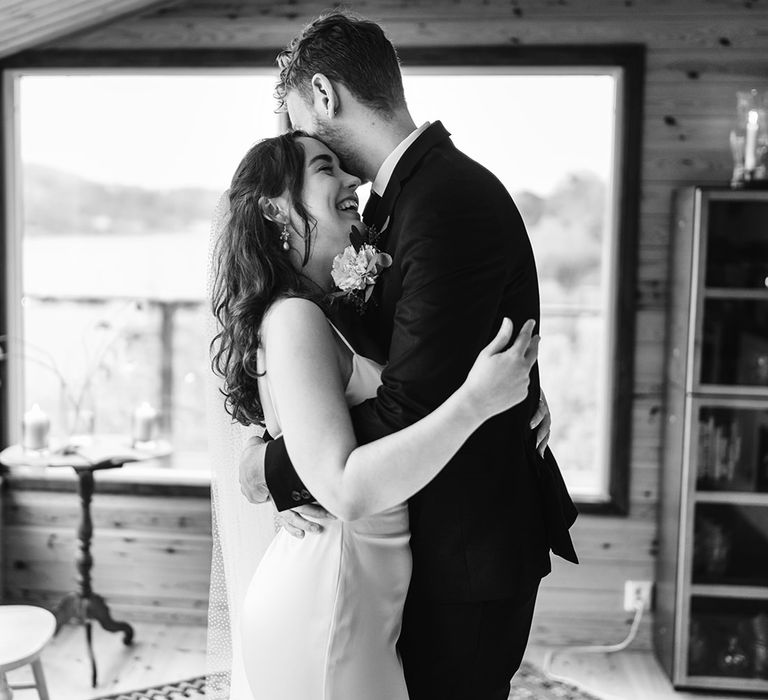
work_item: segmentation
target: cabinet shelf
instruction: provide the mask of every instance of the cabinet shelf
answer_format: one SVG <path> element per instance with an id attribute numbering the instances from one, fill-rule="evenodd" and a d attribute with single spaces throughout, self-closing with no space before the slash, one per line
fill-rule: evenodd
<path id="1" fill-rule="evenodd" d="M 711 584 L 692 584 L 689 589 L 689 596 L 701 596 L 715 598 L 730 598 L 739 599 L 762 600 L 768 601 L 768 586 L 719 585 Z"/>
<path id="2" fill-rule="evenodd" d="M 711 491 L 696 491 L 694 500 L 698 503 L 712 503 L 742 505 L 764 506 L 768 507 L 768 493 L 741 492 Z"/>
<path id="3" fill-rule="evenodd" d="M 739 386 L 715 384 L 705 384 L 701 383 L 696 386 L 695 391 L 691 393 L 698 398 L 703 396 L 708 395 L 714 398 L 721 397 L 745 398 L 744 399 L 759 397 L 768 400 L 768 386 L 752 385 L 739 385 Z"/>
<path id="4" fill-rule="evenodd" d="M 703 289 L 705 298 L 720 299 L 753 300 L 763 300 L 768 301 L 768 288 L 759 288 L 755 289 L 745 288 L 729 288 L 712 287 Z"/>
<path id="5" fill-rule="evenodd" d="M 679 687 L 686 687 L 719 690 L 730 690 L 736 688 L 740 691 L 747 692 L 763 692 L 768 691 L 768 680 L 754 678 L 705 676 L 687 676 L 687 683 Z"/>

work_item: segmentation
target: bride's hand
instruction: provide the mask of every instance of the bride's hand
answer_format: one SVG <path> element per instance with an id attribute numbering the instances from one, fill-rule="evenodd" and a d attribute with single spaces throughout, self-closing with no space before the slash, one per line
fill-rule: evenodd
<path id="1" fill-rule="evenodd" d="M 497 336 L 480 352 L 462 388 L 467 392 L 468 400 L 473 404 L 480 415 L 487 419 L 516 405 L 526 398 L 530 380 L 530 371 L 537 359 L 540 336 L 531 336 L 536 322 L 532 320 L 527 320 L 514 342 L 509 345 L 513 332 L 513 325 L 510 319 L 504 318 Z"/>

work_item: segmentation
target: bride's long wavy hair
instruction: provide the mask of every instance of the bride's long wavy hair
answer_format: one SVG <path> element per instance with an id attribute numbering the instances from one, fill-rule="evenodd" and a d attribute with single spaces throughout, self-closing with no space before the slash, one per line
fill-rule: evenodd
<path id="1" fill-rule="evenodd" d="M 282 227 L 266 217 L 262 209 L 262 198 L 277 197 L 287 192 L 294 212 L 302 222 L 304 247 L 302 267 L 307 263 L 311 250 L 311 233 L 317 223 L 308 214 L 302 202 L 304 178 L 304 149 L 298 138 L 307 134 L 296 131 L 260 141 L 250 149 L 237 167 L 228 192 L 229 216 L 214 246 L 212 261 L 212 311 L 218 323 L 218 332 L 210 343 L 212 370 L 224 379 L 222 390 L 226 411 L 242 425 L 263 424 L 264 416 L 258 390 L 257 350 L 260 343 L 260 327 L 266 311 L 277 298 L 285 296 L 300 296 L 318 300 L 311 283 L 295 265 L 296 253 L 283 250 L 281 238 Z"/>

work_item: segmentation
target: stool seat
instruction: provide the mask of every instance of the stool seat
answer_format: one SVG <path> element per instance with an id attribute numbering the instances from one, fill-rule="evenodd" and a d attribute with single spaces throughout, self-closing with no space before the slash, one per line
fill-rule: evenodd
<path id="1" fill-rule="evenodd" d="M 40 607 L 25 605 L 0 605 L 0 674 L 30 663 L 36 658 L 52 638 L 56 628 L 56 620 L 52 613 Z"/>

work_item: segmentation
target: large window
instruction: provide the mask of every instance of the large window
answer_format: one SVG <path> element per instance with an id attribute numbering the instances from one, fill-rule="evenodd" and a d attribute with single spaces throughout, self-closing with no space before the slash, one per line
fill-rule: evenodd
<path id="1" fill-rule="evenodd" d="M 21 274 L 18 328 L 6 345 L 18 371 L 22 398 L 16 412 L 36 403 L 51 417 L 53 434 L 81 431 L 92 415 L 97 432 L 129 432 L 133 411 L 145 402 L 158 411 L 161 432 L 174 444 L 174 467 L 207 469 L 203 386 L 208 368 L 206 353 L 206 268 L 211 216 L 241 157 L 255 140 L 279 132 L 273 97 L 275 78 L 273 71 L 248 75 L 68 74 L 24 74 L 17 77 L 19 166 L 21 173 L 19 225 Z"/>
<path id="2" fill-rule="evenodd" d="M 175 466 L 206 468 L 202 383 L 207 370 L 204 289 L 210 213 L 249 144 L 280 129 L 272 95 L 275 77 L 271 69 L 215 73 L 188 69 L 184 73 L 80 71 L 76 73 L 19 71 L 10 75 L 18 108 L 14 143 L 22 185 L 12 202 L 16 253 L 10 251 L 22 274 L 10 279 L 11 300 L 8 349 L 17 386 L 11 422 L 17 426 L 20 410 L 38 402 L 62 431 L 71 429 L 76 407 L 94 414 L 98 430 L 118 432 L 127 428 L 133 408 L 147 400 L 160 410 L 162 428 L 176 446 Z M 583 502 L 622 502 L 626 481 L 631 354 L 631 319 L 618 320 L 633 280 L 632 154 L 637 138 L 630 125 L 628 85 L 639 76 L 629 69 L 638 57 L 597 50 L 588 62 L 544 52 L 537 61 L 509 60 L 509 52 L 451 61 L 441 51 L 403 52 L 406 95 L 415 121 L 442 119 L 457 146 L 494 172 L 515 198 L 528 228 L 539 267 L 542 307 L 541 375 L 554 418 L 552 443 L 572 492 Z M 481 60 L 485 65 L 456 67 Z"/>

